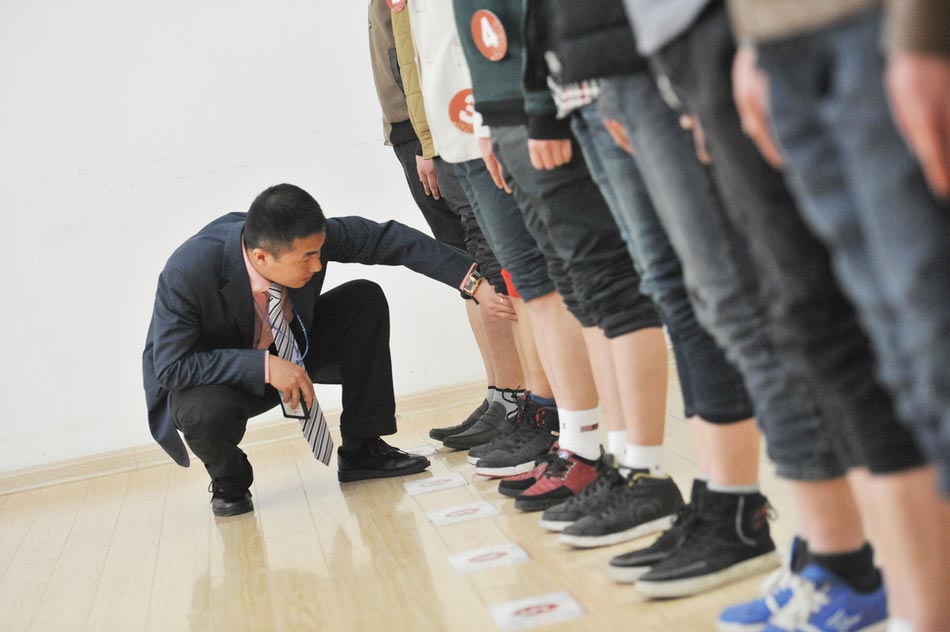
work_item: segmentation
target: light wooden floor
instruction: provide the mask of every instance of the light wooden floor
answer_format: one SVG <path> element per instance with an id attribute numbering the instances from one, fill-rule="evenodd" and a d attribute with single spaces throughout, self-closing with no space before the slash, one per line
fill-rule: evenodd
<path id="1" fill-rule="evenodd" d="M 758 578 L 687 600 L 644 602 L 631 587 L 611 583 L 604 572 L 609 557 L 636 548 L 629 543 L 590 551 L 569 550 L 537 525 L 538 514 L 522 514 L 488 481 L 477 479 L 463 453 L 437 452 L 430 472 L 406 478 L 338 484 L 334 469 L 315 462 L 302 439 L 257 447 L 249 452 L 256 473 L 254 514 L 216 520 L 209 509 L 206 474 L 201 466 L 184 469 L 171 464 L 0 497 L 0 629 L 6 631 L 127 630 L 497 630 L 488 606 L 535 595 L 567 590 L 584 608 L 584 617 L 542 628 L 546 630 L 647 630 L 692 632 L 710 629 L 720 608 L 755 594 Z M 446 560 L 452 553 L 516 542 L 531 556 L 526 563 L 459 576 Z M 667 419 L 667 466 L 686 494 L 696 468 L 687 428 L 674 404 Z M 400 418 L 400 431 L 392 442 L 405 449 L 427 443 L 427 429 L 462 419 L 477 402 L 470 405 L 436 408 Z M 496 516 L 440 528 L 433 525 L 425 512 L 486 499 L 501 512 Z M 785 490 L 771 477 L 771 467 L 763 462 L 763 487 L 780 515 L 772 530 L 777 543 L 784 549 L 796 521 Z M 458 472 L 469 480 L 468 485 L 411 498 L 402 486 L 407 480 Z"/>

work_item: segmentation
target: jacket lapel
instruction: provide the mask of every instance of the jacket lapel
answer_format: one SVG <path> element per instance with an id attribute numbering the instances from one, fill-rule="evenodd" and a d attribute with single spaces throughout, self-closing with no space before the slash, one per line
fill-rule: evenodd
<path id="1" fill-rule="evenodd" d="M 240 331 L 243 347 L 250 348 L 253 342 L 254 324 L 254 311 L 249 278 L 243 256 L 242 234 L 243 230 L 243 222 L 229 226 L 229 233 L 225 239 L 222 267 L 223 285 L 220 291 Z"/>

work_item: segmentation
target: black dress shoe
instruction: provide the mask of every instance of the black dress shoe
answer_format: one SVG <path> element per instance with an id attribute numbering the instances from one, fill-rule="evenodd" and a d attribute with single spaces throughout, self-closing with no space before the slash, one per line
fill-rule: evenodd
<path id="1" fill-rule="evenodd" d="M 413 455 L 388 445 L 380 437 L 366 441 L 357 451 L 345 451 L 341 448 L 337 451 L 338 461 L 338 481 L 343 482 L 348 482 L 360 480 L 401 476 L 420 472 L 429 467 L 430 461 L 423 456 Z"/>
<path id="2" fill-rule="evenodd" d="M 250 492 L 246 490 L 243 494 L 231 495 L 219 491 L 215 491 L 211 500 L 213 514 L 220 517 L 233 516 L 239 515 L 253 511 L 254 508 Z"/>

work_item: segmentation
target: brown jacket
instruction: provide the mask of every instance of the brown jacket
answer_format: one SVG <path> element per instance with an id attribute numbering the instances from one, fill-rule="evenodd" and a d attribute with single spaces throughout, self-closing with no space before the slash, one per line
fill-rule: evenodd
<path id="1" fill-rule="evenodd" d="M 889 52 L 908 51 L 950 56 L 950 0 L 730 0 L 730 8 L 737 36 L 741 39 L 766 40 L 783 38 L 822 28 L 837 21 L 847 19 L 862 12 L 887 6 L 887 24 L 886 45 Z"/>
<path id="2" fill-rule="evenodd" d="M 417 136 L 422 146 L 423 158 L 431 158 L 437 155 L 426 115 L 417 62 L 416 52 L 413 41 L 408 3 L 406 2 L 401 11 L 392 11 L 392 28 L 399 65 L 399 69 L 403 82 L 410 120 Z"/>
<path id="3" fill-rule="evenodd" d="M 386 0 L 369 0 L 369 38 L 371 61 L 377 93 L 383 116 L 384 133 L 387 144 L 399 144 L 414 138 L 409 123 L 409 114 L 402 79 L 400 75 L 391 22 L 391 12 Z"/>

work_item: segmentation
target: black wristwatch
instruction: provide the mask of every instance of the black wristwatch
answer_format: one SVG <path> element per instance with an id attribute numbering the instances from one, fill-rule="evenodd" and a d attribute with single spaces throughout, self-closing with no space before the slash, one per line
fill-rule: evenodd
<path id="1" fill-rule="evenodd" d="M 468 275 L 462 283 L 460 288 L 463 298 L 474 300 L 477 305 L 479 303 L 475 297 L 478 288 L 484 277 L 473 266 Z"/>

